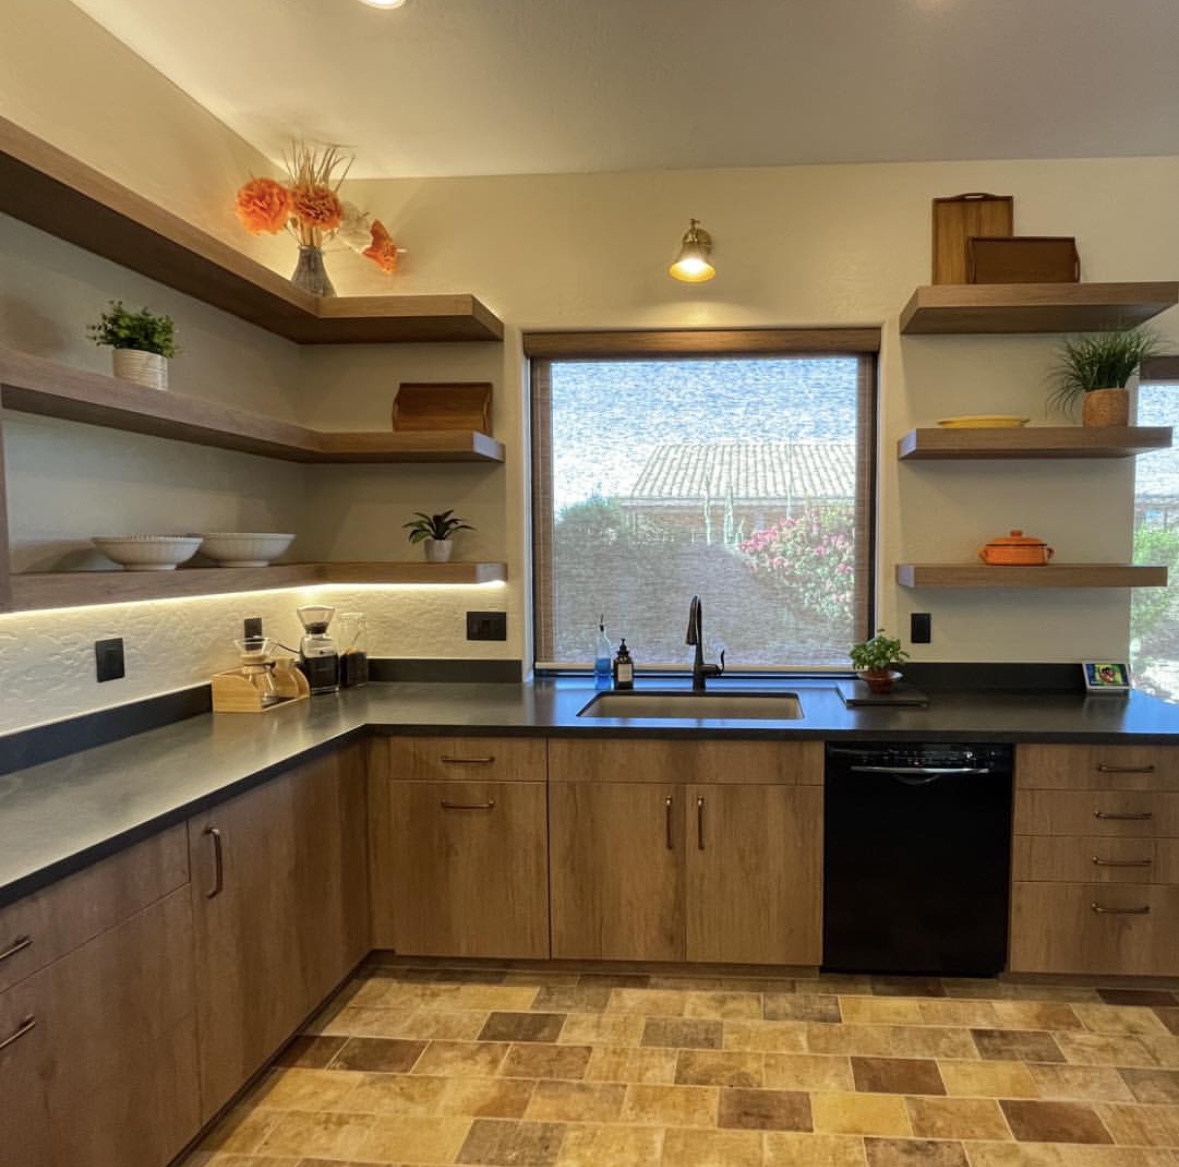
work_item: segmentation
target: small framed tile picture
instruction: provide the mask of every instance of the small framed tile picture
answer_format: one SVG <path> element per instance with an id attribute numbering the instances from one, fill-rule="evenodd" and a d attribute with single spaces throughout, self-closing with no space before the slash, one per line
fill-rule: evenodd
<path id="1" fill-rule="evenodd" d="M 1127 694 L 1130 689 L 1130 673 L 1128 664 L 1124 662 L 1084 662 L 1082 666 L 1084 673 L 1086 690 L 1091 693 Z"/>

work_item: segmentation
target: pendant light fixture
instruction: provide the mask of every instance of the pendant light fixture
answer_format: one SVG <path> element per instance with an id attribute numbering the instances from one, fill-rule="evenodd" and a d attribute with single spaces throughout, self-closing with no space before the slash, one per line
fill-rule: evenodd
<path id="1" fill-rule="evenodd" d="M 407 0 L 361 0 L 361 2 L 369 6 L 380 9 L 392 9 L 401 7 Z"/>
<path id="2" fill-rule="evenodd" d="M 712 248 L 712 239 L 709 233 L 700 227 L 699 220 L 692 217 L 688 231 L 683 236 L 679 254 L 668 270 L 672 277 L 682 282 L 697 283 L 705 282 L 715 277 L 715 269 L 709 259 Z"/>

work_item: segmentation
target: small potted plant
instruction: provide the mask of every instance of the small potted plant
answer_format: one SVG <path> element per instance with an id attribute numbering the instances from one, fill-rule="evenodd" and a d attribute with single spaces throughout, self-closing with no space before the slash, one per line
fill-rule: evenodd
<path id="1" fill-rule="evenodd" d="M 114 349 L 112 361 L 114 376 L 152 389 L 167 390 L 167 360 L 176 354 L 173 319 L 165 315 L 155 315 L 145 308 L 138 312 L 128 311 L 120 301 L 112 301 L 108 310 L 103 313 L 98 323 L 88 326 L 88 335 L 100 346 Z"/>
<path id="2" fill-rule="evenodd" d="M 892 667 L 907 660 L 909 654 L 902 649 L 900 640 L 888 637 L 882 627 L 871 639 L 850 646 L 849 657 L 859 676 L 874 694 L 883 695 L 891 692 L 893 684 L 902 675 Z"/>
<path id="3" fill-rule="evenodd" d="M 1064 412 L 1073 413 L 1078 399 L 1082 400 L 1082 424 L 1088 426 L 1124 426 L 1129 424 L 1129 393 L 1126 386 L 1143 361 L 1159 351 L 1159 336 L 1150 329 L 1141 326 L 1127 331 L 1103 332 L 1065 339 L 1058 351 L 1058 359 L 1053 376 L 1054 388 L 1048 401 Z"/>
<path id="4" fill-rule="evenodd" d="M 434 563 L 444 563 L 450 561 L 452 548 L 451 537 L 457 530 L 475 530 L 462 519 L 453 517 L 453 510 L 448 510 L 439 514 L 428 515 L 421 512 L 415 512 L 416 518 L 402 526 L 409 530 L 408 540 L 414 544 L 424 542 L 427 561 Z"/>

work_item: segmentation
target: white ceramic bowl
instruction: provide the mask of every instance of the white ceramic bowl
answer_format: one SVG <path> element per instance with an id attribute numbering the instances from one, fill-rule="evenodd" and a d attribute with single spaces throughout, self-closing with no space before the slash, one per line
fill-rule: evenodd
<path id="1" fill-rule="evenodd" d="M 91 541 L 103 554 L 129 571 L 170 571 L 193 556 L 201 546 L 201 537 L 185 536 L 162 536 L 139 535 L 115 537 L 93 537 Z"/>
<path id="2" fill-rule="evenodd" d="M 222 567 L 244 568 L 249 567 L 265 567 L 286 551 L 296 537 L 292 534 L 269 533 L 222 532 L 203 534 L 201 552 Z"/>

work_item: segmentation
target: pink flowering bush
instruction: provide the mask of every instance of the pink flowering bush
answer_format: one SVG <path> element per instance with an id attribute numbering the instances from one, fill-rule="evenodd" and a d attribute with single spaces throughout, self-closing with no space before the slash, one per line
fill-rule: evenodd
<path id="1" fill-rule="evenodd" d="M 753 572 L 766 577 L 783 590 L 791 603 L 802 612 L 830 620 L 848 622 L 852 616 L 854 591 L 854 514 L 850 504 L 808 508 L 758 531 L 737 545 Z"/>

